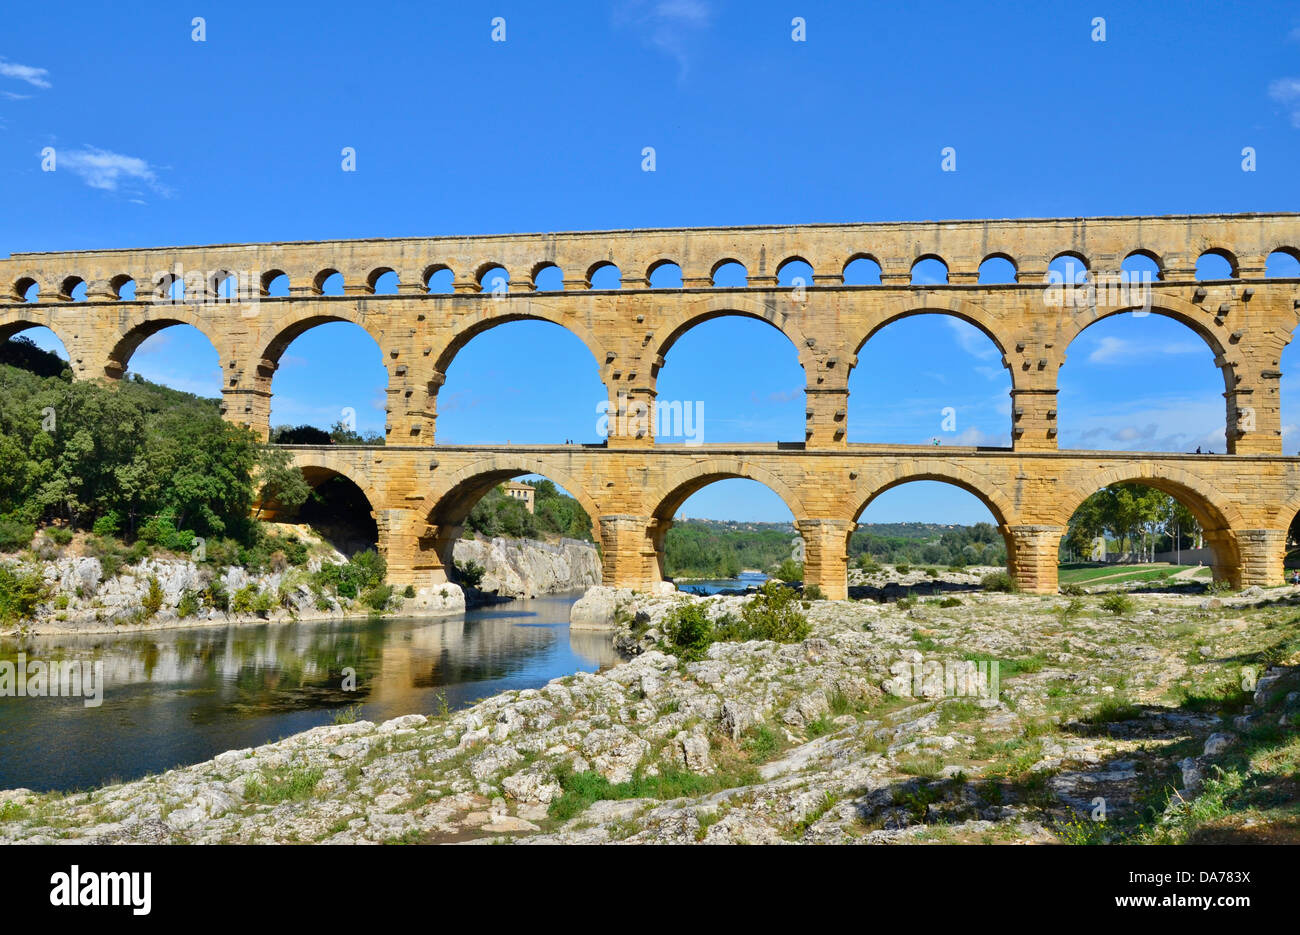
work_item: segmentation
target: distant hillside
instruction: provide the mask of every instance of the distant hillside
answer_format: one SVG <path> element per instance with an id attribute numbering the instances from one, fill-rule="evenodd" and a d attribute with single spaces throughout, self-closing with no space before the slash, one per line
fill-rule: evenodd
<path id="1" fill-rule="evenodd" d="M 793 555 L 796 532 L 792 523 L 748 522 L 704 519 L 678 519 L 665 537 L 665 572 L 670 576 L 707 577 L 733 577 L 740 569 L 753 568 L 769 571 Z M 987 523 L 969 525 L 911 522 L 901 523 L 862 524 L 853 534 L 849 544 L 849 558 L 867 561 L 866 555 L 878 562 L 935 565 L 1004 564 L 1006 547 L 995 527 Z"/>

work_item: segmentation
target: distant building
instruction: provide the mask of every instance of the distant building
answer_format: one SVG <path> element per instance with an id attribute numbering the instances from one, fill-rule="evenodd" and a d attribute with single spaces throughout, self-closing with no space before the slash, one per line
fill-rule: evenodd
<path id="1" fill-rule="evenodd" d="M 534 513 L 534 503 L 535 491 L 533 487 L 527 484 L 515 481 L 510 481 L 504 485 L 504 491 L 506 496 L 520 501 L 524 503 L 529 513 Z"/>

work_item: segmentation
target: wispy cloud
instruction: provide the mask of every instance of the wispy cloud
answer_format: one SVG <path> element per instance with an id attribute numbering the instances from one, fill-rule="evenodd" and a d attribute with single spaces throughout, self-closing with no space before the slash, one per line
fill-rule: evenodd
<path id="1" fill-rule="evenodd" d="M 677 62 L 679 82 L 684 80 L 689 70 L 689 48 L 692 38 L 708 27 L 713 12 L 706 0 L 658 0 L 651 2 L 644 0 L 628 0 L 615 7 L 613 18 L 615 26 L 633 29 L 639 32 L 646 45 L 671 57 Z"/>
<path id="2" fill-rule="evenodd" d="M 34 87 L 45 89 L 52 87 L 48 77 L 49 73 L 47 69 L 19 64 L 0 59 L 0 76 L 21 80 Z"/>
<path id="3" fill-rule="evenodd" d="M 1300 128 L 1300 78 L 1288 77 L 1275 80 L 1269 86 L 1269 96 L 1288 110 L 1291 122 L 1294 127 Z"/>
<path id="4" fill-rule="evenodd" d="M 1089 363 L 1113 363 L 1160 354 L 1171 355 L 1192 354 L 1202 351 L 1208 352 L 1208 346 L 1201 342 L 1189 341 L 1170 342 L 1166 343 L 1133 341 L 1108 336 L 1100 339 L 1096 347 L 1087 357 Z"/>
<path id="5" fill-rule="evenodd" d="M 90 146 L 82 149 L 58 152 L 56 168 L 70 170 L 92 188 L 114 192 L 121 190 L 137 192 L 143 187 L 164 196 L 170 196 L 170 190 L 160 182 L 154 169 L 145 159 L 120 154 Z"/>
<path id="6" fill-rule="evenodd" d="M 944 319 L 963 351 L 977 358 L 986 360 L 996 358 L 1000 356 L 997 348 L 990 338 L 977 328 L 962 319 L 946 315 Z"/>

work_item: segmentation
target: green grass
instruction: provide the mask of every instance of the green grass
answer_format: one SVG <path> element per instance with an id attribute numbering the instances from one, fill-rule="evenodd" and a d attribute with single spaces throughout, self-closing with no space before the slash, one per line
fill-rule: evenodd
<path id="1" fill-rule="evenodd" d="M 1127 565 L 1088 563 L 1067 563 L 1058 566 L 1058 579 L 1061 584 L 1086 582 L 1105 577 L 1105 583 L 1122 583 L 1126 581 L 1149 580 L 1173 574 L 1195 566 L 1149 563 Z"/>
<path id="2" fill-rule="evenodd" d="M 654 776 L 639 774 L 628 781 L 616 784 L 594 771 L 561 773 L 557 776 L 563 790 L 563 794 L 549 805 L 549 817 L 562 821 L 575 817 L 596 801 L 647 798 L 664 800 L 705 795 L 723 789 L 757 782 L 757 774 L 750 769 L 733 774 L 720 771 L 711 775 L 701 775 L 673 766 L 661 766 L 658 774 Z"/>
<path id="3" fill-rule="evenodd" d="M 282 767 L 262 774 L 249 780 L 245 787 L 244 794 L 245 799 L 262 804 L 276 804 L 288 801 L 299 801 L 310 798 L 325 772 L 320 767 L 306 768 L 296 768 Z"/>

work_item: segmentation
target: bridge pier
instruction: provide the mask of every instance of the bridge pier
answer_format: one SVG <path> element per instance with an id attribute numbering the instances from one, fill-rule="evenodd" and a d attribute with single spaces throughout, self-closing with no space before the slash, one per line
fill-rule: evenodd
<path id="1" fill-rule="evenodd" d="M 1058 590 L 1058 560 L 1061 537 L 1066 527 L 1054 525 L 1034 525 L 1011 525 L 1004 527 L 1003 534 L 1006 541 L 1009 571 L 1021 591 L 1040 594 L 1055 594 Z"/>
<path id="2" fill-rule="evenodd" d="M 847 520 L 806 518 L 796 520 L 795 525 L 804 542 L 804 588 L 814 585 L 820 588 L 827 600 L 847 600 L 847 553 L 848 539 L 857 526 L 855 522 Z"/>
<path id="3" fill-rule="evenodd" d="M 1284 563 L 1287 531 L 1275 529 L 1246 529 L 1235 531 L 1240 562 L 1236 575 L 1230 579 L 1234 587 L 1271 586 L 1282 584 L 1285 580 Z"/>
<path id="4" fill-rule="evenodd" d="M 648 591 L 662 578 L 659 560 L 662 553 L 662 538 L 670 522 L 659 531 L 660 521 L 648 515 L 613 514 L 600 516 L 598 520 L 602 549 L 602 582 L 608 586 Z"/>

